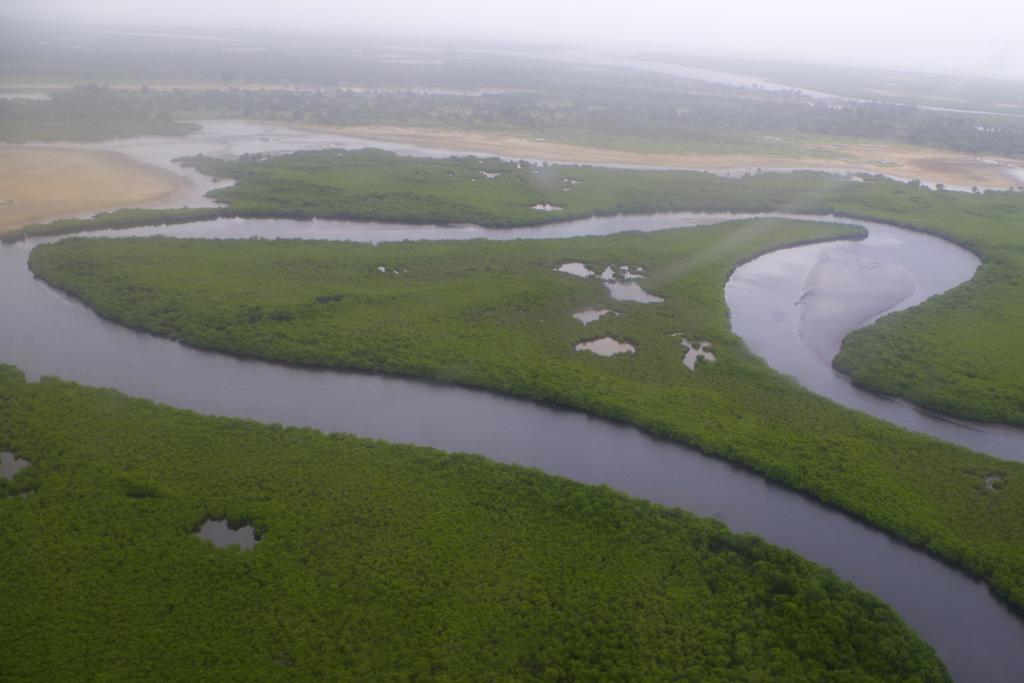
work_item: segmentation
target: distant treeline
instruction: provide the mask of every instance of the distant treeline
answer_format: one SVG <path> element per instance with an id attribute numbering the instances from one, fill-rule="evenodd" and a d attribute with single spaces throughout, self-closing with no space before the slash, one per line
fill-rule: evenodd
<path id="1" fill-rule="evenodd" d="M 784 136 L 834 136 L 878 139 L 979 154 L 1024 156 L 1024 124 L 982 122 L 970 116 L 928 111 L 902 105 L 858 103 L 836 106 L 785 93 L 712 86 L 683 89 L 570 82 L 557 89 L 467 94 L 333 88 L 296 90 L 256 90 L 234 89 L 153 91 L 118 91 L 96 86 L 74 88 L 50 101 L 0 100 L 0 138 L 12 140 L 65 137 L 80 139 L 144 132 L 175 133 L 188 128 L 174 128 L 173 119 L 213 117 L 242 117 L 328 125 L 392 124 L 510 131 L 573 142 L 637 149 L 663 149 L 700 152 L 807 153 Z"/>
<path id="2" fill-rule="evenodd" d="M 174 113 L 164 108 L 161 102 L 150 97 L 144 92 L 125 92 L 98 85 L 89 85 L 55 92 L 47 100 L 13 99 L 0 99 L 0 140 L 8 142 L 47 141 L 95 141 L 113 138 L 147 135 L 181 135 L 200 129 L 196 124 L 176 121 Z"/>

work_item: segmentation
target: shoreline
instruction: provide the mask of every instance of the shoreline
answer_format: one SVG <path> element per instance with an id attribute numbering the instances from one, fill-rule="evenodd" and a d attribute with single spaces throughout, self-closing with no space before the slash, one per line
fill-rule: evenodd
<path id="1" fill-rule="evenodd" d="M 0 166 L 5 170 L 0 176 L 0 234 L 12 232 L 32 223 L 88 215 L 130 206 L 144 206 L 170 198 L 189 186 L 186 178 L 116 151 L 30 145 L 1 145 L 0 150 Z"/>
<path id="2" fill-rule="evenodd" d="M 926 183 L 960 187 L 1003 190 L 1021 185 L 1022 179 L 1014 174 L 1014 169 L 1024 174 L 1024 160 L 994 157 L 981 159 L 963 154 L 897 144 L 842 142 L 823 143 L 822 147 L 835 150 L 836 158 L 731 154 L 652 153 L 600 148 L 506 134 L 380 125 L 338 126 L 303 125 L 308 130 L 328 131 L 359 138 L 451 150 L 544 160 L 552 163 L 603 164 L 717 172 L 761 169 L 774 170 L 811 170 L 854 173 L 858 172 L 883 174 L 907 181 L 916 179 Z"/>

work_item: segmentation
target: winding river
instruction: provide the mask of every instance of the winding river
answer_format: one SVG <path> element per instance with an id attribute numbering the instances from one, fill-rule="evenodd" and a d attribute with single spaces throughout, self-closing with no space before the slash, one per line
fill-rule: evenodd
<path id="1" fill-rule="evenodd" d="M 734 332 L 744 340 L 750 350 L 780 372 L 793 376 L 804 386 L 836 402 L 906 428 L 1005 459 L 1024 461 L 1024 430 L 1012 426 L 975 423 L 932 414 L 903 401 L 862 390 L 830 366 L 846 334 L 867 325 L 886 313 L 913 307 L 928 298 L 972 277 L 979 263 L 971 253 L 942 239 L 883 224 L 837 219 L 866 225 L 871 233 L 866 241 L 812 245 L 776 251 L 739 267 L 725 287 Z"/>
<path id="2" fill-rule="evenodd" d="M 18 366 L 32 379 L 48 374 L 204 413 L 242 417 L 481 454 L 495 460 L 530 466 L 587 483 L 606 484 L 635 496 L 720 519 L 736 532 L 751 532 L 822 565 L 887 602 L 936 649 L 957 681 L 1015 681 L 1024 669 L 1024 624 L 990 594 L 986 586 L 873 528 L 740 467 L 701 454 L 677 443 L 656 439 L 638 429 L 566 410 L 473 389 L 379 375 L 297 368 L 202 351 L 114 325 L 32 277 L 26 266 L 28 252 L 43 240 L 0 246 L 0 362 Z M 862 243 L 840 242 L 775 252 L 739 268 L 726 291 L 736 331 L 772 365 L 840 402 L 865 400 L 866 395 L 829 370 L 829 353 L 846 329 L 866 324 L 886 311 L 915 304 L 970 277 L 978 263 L 972 255 L 941 240 L 890 226 L 864 222 L 871 236 Z M 539 228 L 493 231 L 473 226 L 449 227 L 327 221 L 249 221 L 236 219 L 96 234 L 245 237 L 252 236 L 382 241 L 407 239 L 544 238 L 705 224 L 735 215 L 662 214 L 653 216 L 596 218 Z M 837 290 L 858 280 L 859 271 L 892 284 L 870 292 L 874 304 L 836 315 Z M 905 407 L 921 419 L 912 426 L 931 433 L 938 420 Z M 894 402 L 870 397 L 887 405 L 884 417 L 892 420 Z M 193 180 L 192 194 L 202 188 L 200 179 Z M 1013 433 L 1005 441 L 1022 443 Z"/>

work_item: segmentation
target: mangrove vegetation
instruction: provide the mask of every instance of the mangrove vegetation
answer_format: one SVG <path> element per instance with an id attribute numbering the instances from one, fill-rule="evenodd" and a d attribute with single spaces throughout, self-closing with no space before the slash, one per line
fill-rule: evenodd
<path id="1" fill-rule="evenodd" d="M 795 555 L 750 536 L 732 535 L 722 524 L 523 468 L 498 464 L 473 456 L 191 413 L 53 379 L 28 384 L 16 369 L 0 365 L 0 451 L 14 451 L 33 462 L 10 481 L 0 477 L 0 582 L 5 599 L 0 615 L 0 678 L 7 680 L 638 680 L 761 681 L 765 678 L 832 682 L 949 680 L 933 652 L 884 604 Z M 254 549 L 218 548 L 192 534 L 207 517 L 254 525 L 261 539 Z"/>

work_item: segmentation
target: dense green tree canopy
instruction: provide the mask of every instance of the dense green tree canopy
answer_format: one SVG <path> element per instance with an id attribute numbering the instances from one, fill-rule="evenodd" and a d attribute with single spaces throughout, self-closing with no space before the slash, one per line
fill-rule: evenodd
<path id="1" fill-rule="evenodd" d="M 948 680 L 936 656 L 884 605 L 820 568 L 750 536 L 733 536 L 722 525 L 596 488 L 471 456 L 242 421 L 205 417 L 51 379 L 28 385 L 15 369 L 0 366 L 0 451 L 13 450 L 33 464 L 10 481 L 0 478 L 0 582 L 4 597 L 0 618 L 0 678 L 15 680 L 297 680 L 463 680 L 922 681 Z M 252 551 L 217 548 L 190 533 L 207 517 L 253 522 L 263 535 Z"/>

